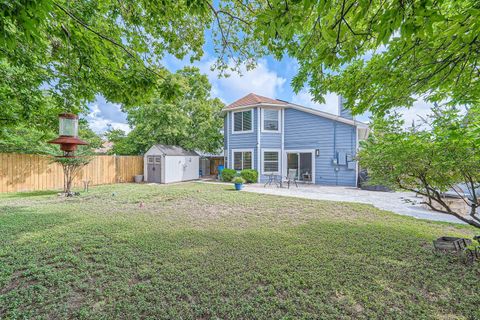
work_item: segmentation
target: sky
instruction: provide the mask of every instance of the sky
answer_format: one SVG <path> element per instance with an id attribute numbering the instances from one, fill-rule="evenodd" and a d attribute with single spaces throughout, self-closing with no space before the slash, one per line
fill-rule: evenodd
<path id="1" fill-rule="evenodd" d="M 256 68 L 249 71 L 245 69 L 241 70 L 241 74 L 231 73 L 229 77 L 218 78 L 218 72 L 210 70 L 215 60 L 212 43 L 207 40 L 204 49 L 205 53 L 202 59 L 191 64 L 187 58 L 180 60 L 172 56 L 166 56 L 163 60 L 164 66 L 172 72 L 187 66 L 193 65 L 199 68 L 201 72 L 207 75 L 212 86 L 212 96 L 220 99 L 227 105 L 250 93 L 254 93 L 268 97 L 280 99 L 334 114 L 338 114 L 338 96 L 333 93 L 325 95 L 325 103 L 321 104 L 313 101 L 307 87 L 297 94 L 294 93 L 290 84 L 297 71 L 297 62 L 293 59 L 287 57 L 280 61 L 268 56 L 259 60 Z M 126 116 L 121 110 L 119 105 L 109 103 L 103 97 L 98 96 L 95 102 L 89 105 L 90 112 L 86 117 L 92 129 L 99 134 L 107 131 L 108 125 L 129 132 L 130 128 L 127 123 Z M 425 117 L 429 112 L 431 105 L 421 100 L 416 102 L 412 108 L 401 110 L 407 126 L 420 116 Z M 369 114 L 355 116 L 358 121 L 369 122 Z"/>

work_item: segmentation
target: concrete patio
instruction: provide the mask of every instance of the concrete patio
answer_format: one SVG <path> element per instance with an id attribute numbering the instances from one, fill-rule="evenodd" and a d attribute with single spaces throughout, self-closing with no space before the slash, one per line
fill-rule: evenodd
<path id="1" fill-rule="evenodd" d="M 271 185 L 264 187 L 263 184 L 244 185 L 244 191 L 258 193 L 302 198 L 318 200 L 323 200 L 351 202 L 370 204 L 380 209 L 390 211 L 402 215 L 411 216 L 420 219 L 458 223 L 463 224 L 463 222 L 453 216 L 425 209 L 420 203 L 422 199 L 411 192 L 387 192 L 369 191 L 351 187 L 324 186 L 299 184 L 298 188 L 291 186 L 289 190 L 285 187 L 281 188 Z"/>

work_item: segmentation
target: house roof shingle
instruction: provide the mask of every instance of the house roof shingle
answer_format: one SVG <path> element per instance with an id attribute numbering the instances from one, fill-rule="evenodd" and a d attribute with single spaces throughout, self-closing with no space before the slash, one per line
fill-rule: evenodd
<path id="1" fill-rule="evenodd" d="M 226 109 L 233 109 L 248 106 L 260 104 L 285 105 L 288 105 L 288 103 L 284 101 L 275 99 L 273 99 L 255 94 L 254 93 L 250 93 L 244 97 L 232 103 L 225 108 Z"/>

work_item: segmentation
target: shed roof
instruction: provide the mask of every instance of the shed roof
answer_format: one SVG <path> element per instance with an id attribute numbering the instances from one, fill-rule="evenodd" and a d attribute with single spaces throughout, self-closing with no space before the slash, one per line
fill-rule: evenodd
<path id="1" fill-rule="evenodd" d="M 183 148 L 179 146 L 156 144 L 155 147 L 159 149 L 162 154 L 166 156 L 198 156 L 198 154 L 194 151 L 190 151 Z"/>

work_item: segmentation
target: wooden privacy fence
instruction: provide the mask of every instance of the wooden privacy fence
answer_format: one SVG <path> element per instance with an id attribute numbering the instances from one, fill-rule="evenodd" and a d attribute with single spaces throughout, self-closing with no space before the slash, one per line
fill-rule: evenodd
<path id="1" fill-rule="evenodd" d="M 20 154 L 0 153 L 0 192 L 12 192 L 42 190 L 62 189 L 64 181 L 63 178 L 63 170 L 61 165 L 52 162 L 52 157 L 41 155 Z M 134 182 L 134 175 L 142 175 L 144 170 L 143 163 L 143 157 L 139 156 L 114 156 L 101 155 L 93 157 L 92 161 L 79 172 L 75 178 L 74 183 L 74 187 L 83 187 L 83 181 L 89 180 L 91 185 L 95 185 L 130 182 Z"/>

